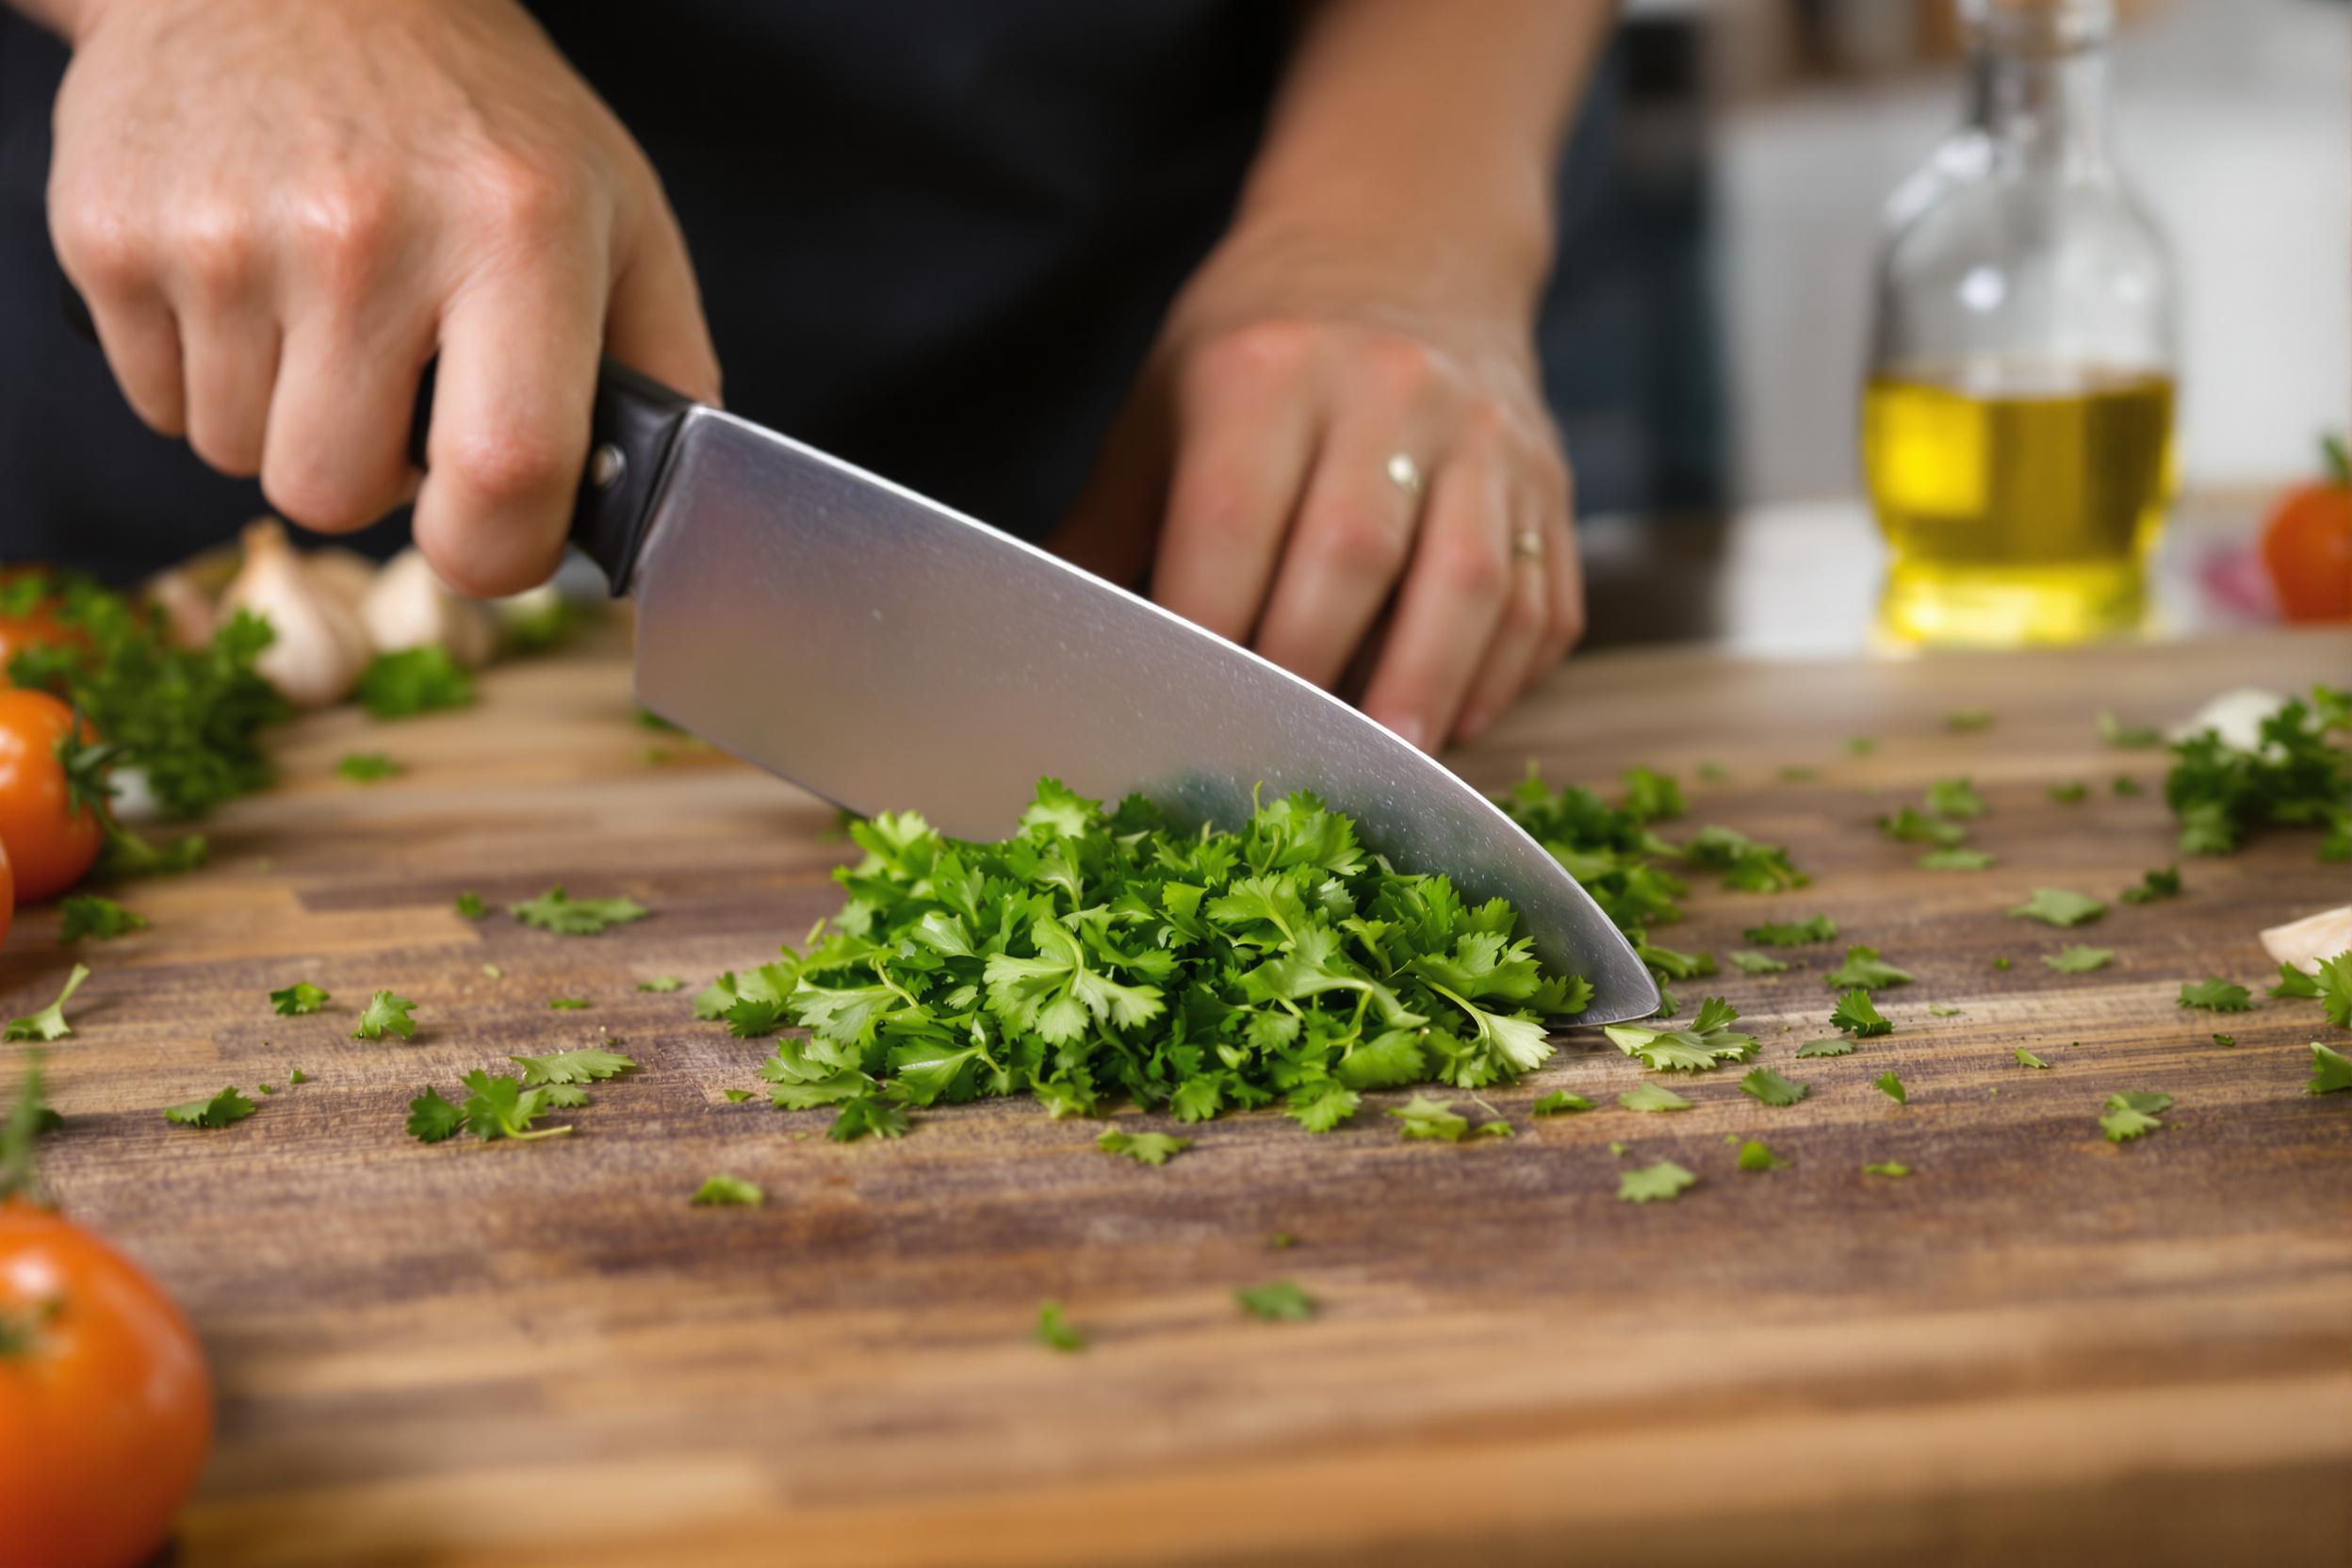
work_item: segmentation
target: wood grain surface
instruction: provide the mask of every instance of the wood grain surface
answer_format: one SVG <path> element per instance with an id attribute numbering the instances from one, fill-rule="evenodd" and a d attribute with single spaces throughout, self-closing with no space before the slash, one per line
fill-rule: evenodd
<path id="1" fill-rule="evenodd" d="M 122 890 L 153 928 L 103 945 L 50 1065 L 67 1129 L 47 1146 L 55 1192 L 162 1278 L 204 1332 L 220 1384 L 219 1449 L 180 1540 L 184 1563 L 901 1563 L 1991 1561 L 2344 1562 L 2352 1553 L 2352 1096 L 2306 1096 L 2314 1003 L 2218 1018 L 2175 1004 L 2182 980 L 2267 977 L 2256 928 L 2352 897 L 2352 873 L 2293 834 L 2183 866 L 2187 893 L 2063 934 L 2001 914 L 2036 884 L 2112 895 L 2174 857 L 2157 753 L 2102 749 L 2094 711 L 2165 721 L 2224 687 L 2352 676 L 2352 640 L 2338 633 L 1987 659 L 1758 664 L 1668 651 L 1580 660 L 1458 766 L 1497 789 L 1535 758 L 1553 777 L 1602 783 L 1637 761 L 1681 773 L 1692 815 L 1788 845 L 1815 886 L 1769 898 L 1698 886 L 1673 944 L 1723 952 L 1750 923 L 1825 912 L 1919 977 L 1881 999 L 1898 1032 L 1841 1059 L 1792 1061 L 1795 1042 L 1826 1033 L 1832 947 L 1796 950 L 1790 973 L 1686 985 L 1730 997 L 1808 1100 L 1772 1110 L 1738 1092 L 1738 1070 L 1674 1081 L 1695 1110 L 1639 1116 L 1613 1103 L 1642 1074 L 1593 1031 L 1569 1033 L 1550 1068 L 1493 1100 L 1519 1135 L 1463 1146 L 1404 1142 L 1379 1108 L 1322 1138 L 1271 1114 L 1217 1120 L 1158 1170 L 1097 1153 L 1097 1124 L 1049 1120 L 1025 1100 L 927 1112 L 903 1141 L 831 1145 L 825 1117 L 726 1102 L 764 1053 L 637 982 L 752 965 L 835 906 L 830 810 L 756 772 L 635 726 L 617 640 L 491 673 L 477 709 L 384 726 L 338 712 L 285 730 L 282 786 L 217 815 L 210 869 Z M 574 1136 L 527 1146 L 413 1143 L 402 1108 L 421 1086 L 609 1033 L 645 1068 L 597 1090 Z M 1982 790 L 1989 872 L 1924 873 L 1871 820 L 1955 774 Z M 590 939 L 454 914 L 461 890 L 503 906 L 549 886 L 643 899 L 654 917 Z M 71 959 L 36 909 L 0 955 L 0 1008 L 45 1004 Z M 168 1126 L 159 1107 L 302 1069 L 311 1077 L 225 1132 Z M 2124 1147 L 2101 1138 L 2100 1102 L 2128 1087 L 2173 1094 L 2164 1131 Z M 1247 1318 L 1233 1290 L 1294 1278 L 1323 1304 L 1307 1324 Z M 351 1039 L 355 1009 L 378 988 L 416 1002 L 413 1043 Z M 1620 1171 L 1670 1157 L 1701 1176 L 1677 1203 L 1619 1202 Z M 760 1210 L 690 1209 L 694 1187 L 722 1170 L 764 1185 Z M 1029 1337 L 1047 1297 L 1090 1337 L 1083 1354 L 1054 1354 Z M 2116 948 L 2112 968 L 2062 976 L 2037 959 L 2071 939 Z M 273 1017 L 265 993 L 303 978 L 335 993 L 318 1017 Z M 333 772 L 350 748 L 389 752 L 406 776 L 363 786 Z M 1765 1176 L 1735 1171 L 1733 1137 L 1762 1136 L 1794 1163 Z M 1528 1102 L 1560 1087 L 1606 1108 L 1538 1122 Z M 1987 731 L 1946 733 L 1944 711 L 1984 705 Z M 1870 1086 L 1891 1068 L 1910 1087 L 1903 1107 Z M 2075 777 L 2095 787 L 2078 807 L 2045 792 Z"/>

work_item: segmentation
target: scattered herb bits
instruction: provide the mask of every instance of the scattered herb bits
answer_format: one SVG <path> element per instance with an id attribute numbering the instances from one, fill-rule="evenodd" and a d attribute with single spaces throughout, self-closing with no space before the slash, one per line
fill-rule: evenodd
<path id="1" fill-rule="evenodd" d="M 1989 709 L 1978 707 L 1952 710 L 1944 716 L 1944 726 L 1947 730 L 1956 733 L 1977 732 L 1987 728 L 1993 724 L 1993 714 Z"/>
<path id="2" fill-rule="evenodd" d="M 1848 948 L 1842 964 L 1824 977 L 1829 988 L 1842 990 L 1856 988 L 1870 989 L 1884 988 L 1911 983 L 1913 977 L 1908 972 L 1883 960 L 1876 947 L 1858 945 Z"/>
<path id="3" fill-rule="evenodd" d="M 77 893 L 67 895 L 59 901 L 60 917 L 59 942 L 71 943 L 85 939 L 113 939 L 149 927 L 145 918 L 109 898 L 94 894 Z"/>
<path id="4" fill-rule="evenodd" d="M 1893 1178 L 1908 1178 L 1912 1173 L 1911 1168 L 1902 1163 L 1890 1160 L 1867 1164 L 1861 1168 L 1864 1174 Z"/>
<path id="5" fill-rule="evenodd" d="M 1873 1086 L 1900 1105 L 1907 1103 L 1907 1090 L 1899 1077 L 1890 1070 L 1873 1081 Z"/>
<path id="6" fill-rule="evenodd" d="M 1757 951 L 1748 950 L 1729 950 L 1725 956 L 1734 968 L 1750 974 L 1771 974 L 1788 972 L 1791 966 L 1788 963 Z"/>
<path id="7" fill-rule="evenodd" d="M 1657 1113 L 1686 1111 L 1691 1107 L 1692 1102 L 1660 1085 L 1644 1082 L 1618 1096 L 1618 1104 L 1630 1111 Z"/>
<path id="8" fill-rule="evenodd" d="M 527 1088 L 521 1077 L 477 1070 L 463 1076 L 462 1084 L 468 1093 L 462 1102 L 452 1102 L 432 1087 L 409 1102 L 406 1126 L 412 1137 L 426 1143 L 443 1142 L 461 1131 L 471 1131 L 480 1141 L 531 1140 L 571 1134 L 571 1125 L 540 1128 L 536 1124 L 551 1107 L 546 1088 Z"/>
<path id="9" fill-rule="evenodd" d="M 2048 968 L 2062 973 L 2083 973 L 2102 969 L 2115 958 L 2115 950 L 2084 945 L 2069 945 L 2051 953 L 2041 955 L 2041 960 Z"/>
<path id="10" fill-rule="evenodd" d="M 1737 1169 L 1746 1173 L 1763 1173 L 1786 1167 L 1790 1163 L 1760 1140 L 1747 1140 L 1740 1143 L 1737 1158 Z"/>
<path id="11" fill-rule="evenodd" d="M 1836 1057 L 1853 1054 L 1856 1048 L 1855 1040 L 1842 1037 L 1808 1040 L 1799 1044 L 1794 1054 L 1801 1058 Z"/>
<path id="12" fill-rule="evenodd" d="M 1746 928 L 1743 934 L 1745 939 L 1759 946 L 1799 946 L 1834 940 L 1840 932 L 1837 923 L 1825 914 L 1818 914 L 1805 921 L 1793 923 L 1770 923 Z"/>
<path id="13" fill-rule="evenodd" d="M 233 1086 L 226 1086 L 214 1096 L 169 1107 L 163 1113 L 165 1119 L 178 1125 L 217 1130 L 255 1114 L 255 1103 Z"/>
<path id="14" fill-rule="evenodd" d="M 1758 1046 L 1753 1035 L 1729 1028 L 1740 1016 L 1722 997 L 1706 999 L 1689 1028 L 1663 1032 L 1638 1025 L 1608 1025 L 1604 1030 L 1605 1037 L 1653 1071 L 1707 1071 L 1727 1062 L 1747 1059 L 1755 1054 Z"/>
<path id="15" fill-rule="evenodd" d="M 462 890 L 454 899 L 454 911 L 461 918 L 470 921 L 481 921 L 488 913 L 486 905 L 477 892 Z"/>
<path id="16" fill-rule="evenodd" d="M 2132 904 L 2144 904 L 2162 899 L 2179 896 L 2182 890 L 2181 878 L 2177 866 L 2145 872 L 2140 883 L 2122 891 L 2119 895 L 2121 901 Z"/>
<path id="17" fill-rule="evenodd" d="M 1952 819 L 1973 819 L 1984 814 L 1985 805 L 1968 777 L 1937 780 L 1931 784 L 1926 796 L 1927 808 L 1936 816 Z"/>
<path id="18" fill-rule="evenodd" d="M 662 993 L 675 992 L 682 988 L 685 983 L 681 978 L 671 975 L 663 975 L 637 983 L 636 989 L 641 992 Z"/>
<path id="19" fill-rule="evenodd" d="M 1530 1106 L 1531 1114 L 1538 1117 L 1546 1117 L 1585 1112 L 1594 1109 L 1594 1102 L 1585 1097 L 1564 1090 L 1554 1090 L 1536 1099 Z"/>
<path id="20" fill-rule="evenodd" d="M 2181 984 L 2178 999 L 2178 1005 L 2222 1012 L 2250 1011 L 2254 1004 L 2249 988 L 2213 976 L 2200 982 Z"/>
<path id="21" fill-rule="evenodd" d="M 2070 927 L 2098 918 L 2105 913 L 2107 907 L 2103 901 L 2063 889 L 2036 888 L 2025 903 L 2010 908 L 2007 912 L 2011 917 L 2034 919 L 2055 927 Z"/>
<path id="22" fill-rule="evenodd" d="M 2118 1143 L 2142 1137 L 2164 1125 L 2159 1117 L 2173 1105 L 2172 1096 L 2158 1091 L 2124 1091 L 2109 1097 L 2105 1103 L 2105 1114 L 2099 1118 L 2099 1124 L 2109 1141 Z"/>
<path id="23" fill-rule="evenodd" d="M 551 1010 L 584 1010 L 590 1008 L 592 1004 L 588 999 L 572 997 L 550 998 L 547 1004 Z"/>
<path id="24" fill-rule="evenodd" d="M 1880 1014 L 1869 990 L 1857 988 L 1847 990 L 1841 994 L 1831 1017 L 1832 1025 L 1860 1039 L 1885 1035 L 1892 1031 L 1893 1023 Z"/>
<path id="25" fill-rule="evenodd" d="M 403 766 L 383 752 L 351 752 L 344 755 L 336 763 L 336 772 L 341 777 L 357 782 L 374 782 L 393 778 L 404 772 Z"/>
<path id="26" fill-rule="evenodd" d="M 2311 1042 L 2312 1056 L 2312 1073 L 2307 1085 L 2307 1092 L 2313 1095 L 2352 1090 L 2352 1058 L 2319 1042 Z"/>
<path id="27" fill-rule="evenodd" d="M 70 1037 L 73 1032 L 62 1009 L 90 976 L 88 968 L 78 963 L 73 966 L 57 997 L 46 1007 L 33 1014 L 9 1020 L 0 1031 L 0 1040 L 29 1040 L 53 1041 Z"/>
<path id="28" fill-rule="evenodd" d="M 380 1040 L 388 1033 L 404 1039 L 413 1037 L 417 1028 L 411 1013 L 416 1004 L 388 990 L 377 990 L 360 1015 L 352 1037 L 371 1041 Z"/>
<path id="29" fill-rule="evenodd" d="M 2233 1048 L 2237 1043 L 2236 1037 L 2230 1034 L 2215 1032 L 2210 1037 L 2217 1047 Z"/>
<path id="30" fill-rule="evenodd" d="M 2048 792 L 2049 798 L 2059 804 L 2080 804 L 2087 798 L 2090 787 L 2082 781 L 2071 781 L 2051 786 Z"/>
<path id="31" fill-rule="evenodd" d="M 1769 1066 L 1753 1069 L 1739 1085 L 1742 1091 L 1768 1106 L 1784 1107 L 1794 1105 L 1806 1097 L 1809 1087 L 1806 1084 L 1787 1078 Z"/>
<path id="32" fill-rule="evenodd" d="M 688 1200 L 691 1206 L 761 1206 L 764 1202 L 764 1190 L 754 1183 L 728 1174 L 717 1174 L 707 1178 Z"/>
<path id="33" fill-rule="evenodd" d="M 2026 1048 L 2019 1047 L 2015 1050 L 2015 1059 L 2018 1065 L 2029 1069 L 2043 1070 L 2050 1069 L 2050 1064 Z"/>
<path id="34" fill-rule="evenodd" d="M 1320 1308 L 1316 1300 L 1291 1280 L 1280 1280 L 1259 1286 L 1237 1289 L 1234 1293 L 1236 1303 L 1247 1314 L 1264 1320 L 1281 1322 L 1301 1322 L 1313 1318 Z"/>
<path id="35" fill-rule="evenodd" d="M 1459 1142 L 1468 1132 L 1469 1124 L 1466 1118 L 1452 1111 L 1450 1101 L 1435 1101 L 1417 1094 L 1403 1106 L 1392 1108 L 1388 1114 L 1401 1122 L 1400 1135 L 1405 1139 Z"/>
<path id="36" fill-rule="evenodd" d="M 1154 1132 L 1131 1133 L 1115 1129 L 1103 1131 L 1096 1140 L 1097 1149 L 1108 1153 L 1125 1157 L 1139 1165 L 1153 1167 L 1164 1166 L 1169 1159 L 1192 1147 L 1190 1139 Z"/>
<path id="37" fill-rule="evenodd" d="M 1040 1303 L 1033 1336 L 1037 1342 L 1054 1351 L 1070 1353 L 1086 1349 L 1086 1340 L 1083 1333 L 1068 1322 L 1062 1305 L 1057 1301 L 1048 1300 Z"/>
<path id="38" fill-rule="evenodd" d="M 1956 847 L 1932 851 L 1920 857 L 1916 864 L 1923 870 L 1969 872 L 1988 869 L 1998 863 L 1998 858 L 1989 852 L 1967 847 Z"/>
<path id="39" fill-rule="evenodd" d="M 643 920 L 652 911 L 630 898 L 574 899 L 559 885 L 536 898 L 511 906 L 511 912 L 517 921 L 549 932 L 567 935 L 597 935 L 615 924 Z"/>
<path id="40" fill-rule="evenodd" d="M 2162 733 L 2150 727 L 2123 724 L 2112 710 L 2101 710 L 2095 719 L 2095 729 L 2099 739 L 2108 745 L 2122 749 L 2141 749 L 2156 747 L 2162 743 Z"/>
<path id="41" fill-rule="evenodd" d="M 1638 1202 L 1674 1200 L 1699 1180 L 1694 1173 L 1670 1160 L 1620 1174 L 1618 1196 L 1622 1201 Z"/>
<path id="42" fill-rule="evenodd" d="M 472 675 L 451 656 L 446 647 L 436 643 L 376 656 L 362 674 L 356 697 L 371 715 L 381 720 L 400 718 L 472 704 L 476 696 Z"/>

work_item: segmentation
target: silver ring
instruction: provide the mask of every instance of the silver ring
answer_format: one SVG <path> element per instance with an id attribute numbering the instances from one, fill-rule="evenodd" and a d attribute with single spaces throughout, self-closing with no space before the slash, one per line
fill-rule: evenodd
<path id="1" fill-rule="evenodd" d="M 1513 556 L 1518 559 L 1532 562 L 1540 562 L 1544 557 L 1545 548 L 1544 537 L 1539 530 L 1527 529 L 1518 532 L 1512 537 L 1511 547 Z"/>
<path id="2" fill-rule="evenodd" d="M 1394 454 L 1387 460 L 1386 468 L 1387 477 L 1417 503 L 1424 494 L 1424 480 L 1419 466 L 1408 453 L 1400 451 Z"/>

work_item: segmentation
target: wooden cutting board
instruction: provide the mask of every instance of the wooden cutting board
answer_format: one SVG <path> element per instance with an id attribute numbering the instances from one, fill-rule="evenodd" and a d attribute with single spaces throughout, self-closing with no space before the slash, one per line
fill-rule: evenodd
<path id="1" fill-rule="evenodd" d="M 2306 1095 L 2315 1003 L 2219 1018 L 2175 1004 L 2183 980 L 2267 978 L 2256 928 L 2352 897 L 2352 872 L 2293 834 L 2183 866 L 2187 893 L 2064 934 L 2002 915 L 2036 884 L 2112 895 L 2174 857 L 2159 753 L 2102 749 L 2093 713 L 2169 720 L 2223 687 L 2352 676 L 2352 638 L 2333 633 L 2003 658 L 1759 665 L 1679 651 L 1583 658 L 1459 766 L 1499 789 L 1534 759 L 1555 778 L 1604 782 L 1637 761 L 1681 774 L 1692 813 L 1789 846 L 1815 886 L 1770 898 L 1698 885 L 1673 944 L 1723 952 L 1750 923 L 1825 912 L 1919 977 L 1883 999 L 1899 1030 L 1840 1060 L 1792 1060 L 1795 1043 L 1827 1033 L 1829 947 L 1802 950 L 1791 973 L 1686 985 L 1732 999 L 1808 1100 L 1772 1110 L 1738 1092 L 1736 1070 L 1676 1083 L 1695 1110 L 1639 1116 L 1613 1103 L 1642 1074 L 1592 1031 L 1575 1033 L 1538 1078 L 1490 1098 L 1518 1135 L 1463 1146 L 1402 1142 L 1380 1102 L 1329 1137 L 1265 1114 L 1199 1127 L 1193 1152 L 1156 1170 L 1096 1152 L 1097 1124 L 1049 1120 L 1026 1101 L 939 1110 L 900 1142 L 827 1143 L 825 1117 L 727 1102 L 764 1052 L 689 1015 L 692 986 L 762 959 L 834 906 L 832 812 L 772 779 L 635 725 L 617 638 L 491 674 L 473 710 L 382 726 L 342 711 L 286 730 L 281 787 L 216 816 L 210 869 L 126 890 L 153 929 L 91 949 L 72 1039 L 52 1049 L 56 1192 L 163 1278 L 204 1331 L 220 1384 L 220 1446 L 182 1538 L 184 1562 L 897 1563 L 1887 1560 L 2328 1561 L 2352 1554 L 2352 1097 Z M 470 1069 L 596 1039 L 609 1030 L 645 1070 L 597 1090 L 574 1136 L 526 1146 L 416 1145 L 401 1131 L 405 1101 Z M 1959 774 L 1984 794 L 1989 872 L 1923 873 L 1871 820 Z M 561 882 L 576 895 L 633 894 L 658 913 L 593 939 L 453 913 L 461 890 L 501 906 Z M 0 1007 L 44 1004 L 67 966 L 51 912 L 31 911 L 0 956 Z M 167 1126 L 162 1105 L 308 1073 L 226 1132 Z M 2164 1131 L 2124 1147 L 2100 1136 L 2101 1102 L 2129 1087 L 2175 1095 Z M 1263 1323 L 1235 1310 L 1233 1288 L 1288 1278 L 1323 1305 L 1312 1323 Z M 377 988 L 416 1002 L 413 1043 L 352 1040 L 354 1010 Z M 1619 1202 L 1620 1172 L 1669 1158 L 1701 1176 L 1676 1203 Z M 763 1210 L 690 1209 L 686 1197 L 714 1171 L 761 1183 Z M 1054 1354 L 1029 1337 L 1049 1297 L 1090 1337 L 1084 1354 Z M 2062 976 L 2037 960 L 2071 939 L 2116 948 L 2112 968 Z M 273 1017 L 265 993 L 300 978 L 335 993 L 318 1017 Z M 406 776 L 361 786 L 333 772 L 347 749 L 389 752 Z M 1538 1122 L 1528 1102 L 1557 1087 L 1606 1108 Z M 1788 1168 L 1738 1174 L 1739 1136 L 1767 1137 Z M 1972 705 L 1996 714 L 1984 732 L 1947 733 L 1941 715 Z M 1870 1086 L 1891 1068 L 1910 1088 L 1901 1107 Z M 2045 793 L 2068 778 L 2094 786 L 2081 806 Z"/>

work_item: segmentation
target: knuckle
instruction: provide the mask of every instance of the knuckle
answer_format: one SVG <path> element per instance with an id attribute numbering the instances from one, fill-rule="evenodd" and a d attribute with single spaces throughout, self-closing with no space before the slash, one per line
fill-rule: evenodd
<path id="1" fill-rule="evenodd" d="M 300 239 L 305 253 L 321 265 L 327 282 L 340 292 L 363 286 L 373 277 L 392 237 L 395 225 L 392 201 L 382 184 L 362 178 L 340 179 L 311 193 L 299 209 Z"/>
<path id="2" fill-rule="evenodd" d="M 52 201 L 50 220 L 53 244 L 68 270 L 89 289 L 125 289 L 135 285 L 146 270 L 150 248 L 141 230 L 119 208 L 92 191 L 77 190 Z"/>
<path id="3" fill-rule="evenodd" d="M 1395 334 L 1383 334 L 1368 339 L 1359 351 L 1362 373 L 1395 399 L 1408 400 L 1441 376 L 1437 352 L 1417 339 Z"/>
<path id="4" fill-rule="evenodd" d="M 251 213 L 238 204 L 223 202 L 210 202 L 185 209 L 173 218 L 170 236 L 172 252 L 190 281 L 203 291 L 215 296 L 237 291 L 254 277 L 259 255 L 259 237 Z"/>
<path id="5" fill-rule="evenodd" d="M 1314 534 L 1315 552 L 1331 569 L 1352 577 L 1386 580 L 1394 577 L 1405 562 L 1410 542 L 1402 531 L 1369 508 L 1348 507 L 1329 514 Z"/>
<path id="6" fill-rule="evenodd" d="M 1458 597 L 1485 601 L 1497 600 L 1505 595 L 1511 569 L 1507 554 L 1498 544 L 1482 536 L 1458 535 L 1452 539 L 1433 543 L 1431 567 L 1439 581 Z"/>
<path id="7" fill-rule="evenodd" d="M 368 526 L 390 509 L 392 498 L 359 474 L 305 460 L 265 461 L 261 477 L 264 496 L 273 509 L 287 519 L 308 529 L 323 532 L 350 532 Z"/>
<path id="8" fill-rule="evenodd" d="M 550 238 L 568 233 L 587 205 L 584 181 L 566 161 L 526 148 L 502 148 L 479 157 L 468 174 L 482 217 L 498 232 L 510 237 L 534 240 Z"/>
<path id="9" fill-rule="evenodd" d="M 494 507 L 546 499 L 568 490 L 577 479 L 567 443 L 546 432 L 523 427 L 468 432 L 455 438 L 455 449 L 445 457 L 435 451 L 436 468 L 445 463 L 468 492 Z"/>
<path id="10" fill-rule="evenodd" d="M 1315 330 L 1310 323 L 1288 318 L 1273 318 L 1253 321 L 1222 334 L 1203 349 L 1198 360 L 1199 375 L 1214 383 L 1293 376 L 1304 371 L 1315 351 Z"/>

